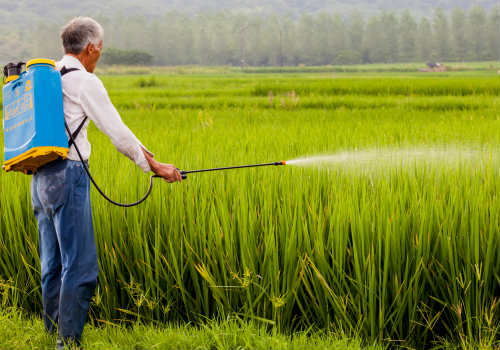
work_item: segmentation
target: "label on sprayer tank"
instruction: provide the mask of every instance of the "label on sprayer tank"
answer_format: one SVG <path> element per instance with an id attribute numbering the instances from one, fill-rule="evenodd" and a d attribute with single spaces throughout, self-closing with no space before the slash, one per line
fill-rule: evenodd
<path id="1" fill-rule="evenodd" d="M 3 90 L 4 98 L 3 125 L 5 136 L 4 140 L 5 152 L 14 152 L 23 148 L 31 142 L 36 133 L 35 125 L 34 106 L 34 100 L 31 80 L 23 81 L 21 78 L 7 85 Z"/>

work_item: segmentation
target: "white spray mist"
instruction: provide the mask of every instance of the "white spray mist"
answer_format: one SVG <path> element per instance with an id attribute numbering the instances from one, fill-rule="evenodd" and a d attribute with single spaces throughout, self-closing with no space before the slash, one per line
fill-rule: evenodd
<path id="1" fill-rule="evenodd" d="M 470 147 L 446 146 L 448 147 L 427 147 L 396 149 L 376 149 L 345 151 L 329 155 L 321 155 L 298 158 L 286 162 L 289 165 L 308 167 L 321 167 L 326 168 L 330 167 L 363 168 L 395 167 L 415 165 L 426 165 L 435 164 L 448 166 L 482 159 L 492 155 L 486 151 Z"/>

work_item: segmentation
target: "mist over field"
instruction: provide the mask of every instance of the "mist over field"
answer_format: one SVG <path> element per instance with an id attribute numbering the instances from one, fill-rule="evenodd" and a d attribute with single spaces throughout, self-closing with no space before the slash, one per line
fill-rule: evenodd
<path id="1" fill-rule="evenodd" d="M 61 17 L 68 17 L 83 14 L 95 16 L 113 17 L 117 15 L 125 15 L 129 14 L 145 16 L 147 18 L 161 17 L 165 12 L 174 11 L 190 14 L 194 14 L 202 12 L 215 12 L 226 11 L 234 13 L 254 13 L 297 16 L 322 12 L 333 12 L 346 13 L 354 11 L 367 15 L 383 10 L 388 11 L 402 11 L 406 9 L 419 16 L 427 16 L 438 7 L 448 12 L 458 7 L 464 10 L 469 10 L 475 5 L 482 7 L 488 11 L 499 4 L 496 0 L 350 0 L 308 0 L 304 1 L 292 0 L 181 0 L 146 0 L 139 2 L 131 0 L 116 0 L 104 1 L 86 0 L 69 3 L 63 0 L 53 0 L 48 2 L 37 2 L 32 0 L 16 1 L 0 0 L 0 25 L 25 25 L 31 22 L 40 20 L 59 21 Z"/>
<path id="2" fill-rule="evenodd" d="M 103 24 L 105 31 L 105 51 L 100 64 L 152 65 L 299 66 L 406 62 L 481 61 L 498 60 L 500 51 L 500 18 L 497 1 L 491 0 L 392 1 L 386 0 L 370 1 L 320 0 L 300 1 L 195 1 L 172 1 L 148 0 L 138 3 L 130 0 L 101 2 L 88 0 L 69 3 L 60 0 L 52 1 L 48 4 L 31 1 L 15 2 L 0 0 L 0 24 L 6 29 L 0 44 L 0 63 L 39 57 L 59 58 L 61 54 L 59 32 L 62 25 L 76 15 L 86 15 L 94 17 Z"/>

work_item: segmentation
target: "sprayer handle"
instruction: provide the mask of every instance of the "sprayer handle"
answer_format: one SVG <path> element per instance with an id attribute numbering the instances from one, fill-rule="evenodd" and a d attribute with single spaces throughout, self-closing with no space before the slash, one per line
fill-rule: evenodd
<path id="1" fill-rule="evenodd" d="M 183 171 L 178 168 L 175 168 L 180 172 L 181 176 L 182 180 L 188 179 L 187 178 L 187 174 Z"/>

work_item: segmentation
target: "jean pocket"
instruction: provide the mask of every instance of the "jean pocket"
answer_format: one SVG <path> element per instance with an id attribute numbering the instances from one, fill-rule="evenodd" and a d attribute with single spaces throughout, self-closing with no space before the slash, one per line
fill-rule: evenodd
<path id="1" fill-rule="evenodd" d="M 38 197 L 43 207 L 54 210 L 61 206 L 65 202 L 67 195 L 67 178 L 66 167 L 56 167 L 56 168 L 45 171 L 41 174 L 36 174 L 37 178 L 37 191 Z"/>
<path id="2" fill-rule="evenodd" d="M 74 183 L 73 183 L 77 188 L 86 187 L 87 185 L 87 174 L 84 166 L 81 162 L 77 162 L 77 163 L 72 164 L 72 169 L 74 176 Z M 88 163 L 86 163 L 87 165 L 88 167 Z"/>

